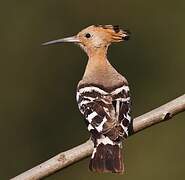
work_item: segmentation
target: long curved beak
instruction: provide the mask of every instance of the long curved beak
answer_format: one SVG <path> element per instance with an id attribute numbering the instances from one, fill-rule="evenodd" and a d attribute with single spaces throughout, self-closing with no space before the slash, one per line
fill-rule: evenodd
<path id="1" fill-rule="evenodd" d="M 77 36 L 73 36 L 69 37 L 60 39 L 47 42 L 42 44 L 43 45 L 48 45 L 61 43 L 68 42 L 76 43 L 80 43 L 79 38 L 78 40 Z"/>

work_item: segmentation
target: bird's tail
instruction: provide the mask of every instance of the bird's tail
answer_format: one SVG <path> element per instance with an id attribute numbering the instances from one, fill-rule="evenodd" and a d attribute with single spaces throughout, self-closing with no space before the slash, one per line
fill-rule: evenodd
<path id="1" fill-rule="evenodd" d="M 105 142 L 106 143 L 102 143 L 103 141 L 101 143 L 97 144 L 98 145 L 94 147 L 94 150 L 90 161 L 89 168 L 91 171 L 103 173 L 101 172 L 109 172 L 118 173 L 122 174 L 124 171 L 123 156 L 122 158 L 121 145 L 119 144 L 112 144 L 114 143 L 109 144 Z"/>

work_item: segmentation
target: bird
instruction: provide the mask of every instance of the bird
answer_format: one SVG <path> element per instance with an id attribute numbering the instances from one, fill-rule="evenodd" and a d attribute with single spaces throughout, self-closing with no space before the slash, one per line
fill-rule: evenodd
<path id="1" fill-rule="evenodd" d="M 131 109 L 131 104 L 130 91 L 127 79 L 116 70 L 111 64 L 107 57 L 107 53 L 108 49 L 111 44 L 129 40 L 130 36 L 129 30 L 123 30 L 117 25 L 92 25 L 82 30 L 76 35 L 69 37 L 43 43 L 43 45 L 57 44 L 60 43 L 69 42 L 77 44 L 84 50 L 88 57 L 88 60 L 84 74 L 77 86 L 76 94 L 76 98 L 80 112 L 81 112 L 84 118 L 87 128 L 91 135 L 91 139 L 94 143 L 94 147 L 89 164 L 89 169 L 94 172 L 102 173 L 106 172 L 122 174 L 124 173 L 125 169 L 123 161 L 124 157 L 122 150 L 125 144 L 125 140 L 129 135 L 132 126 Z"/>

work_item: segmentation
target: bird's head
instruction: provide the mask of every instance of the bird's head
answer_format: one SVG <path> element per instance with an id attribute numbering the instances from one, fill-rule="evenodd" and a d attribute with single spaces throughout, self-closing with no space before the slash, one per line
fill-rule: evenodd
<path id="1" fill-rule="evenodd" d="M 44 43 L 43 45 L 47 45 L 59 43 L 68 42 L 72 42 L 78 44 L 84 49 L 87 54 L 90 54 L 98 50 L 99 49 L 107 49 L 110 44 L 116 42 L 126 41 L 129 40 L 130 34 L 131 33 L 127 30 L 123 30 L 118 27 L 120 26 L 106 25 L 93 25 L 84 29 L 77 34 L 77 35 L 69 37 L 56 40 Z"/>

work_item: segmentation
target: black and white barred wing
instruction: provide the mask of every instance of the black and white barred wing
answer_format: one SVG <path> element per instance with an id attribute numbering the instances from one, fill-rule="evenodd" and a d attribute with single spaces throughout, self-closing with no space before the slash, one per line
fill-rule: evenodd
<path id="1" fill-rule="evenodd" d="M 128 128 L 127 124 L 129 124 L 130 120 L 128 113 L 129 111 L 129 105 L 128 100 L 129 102 L 129 97 L 127 97 L 128 86 L 124 86 L 120 88 L 118 88 L 110 93 L 109 91 L 109 93 L 97 87 L 91 86 L 92 87 L 87 87 L 79 88 L 77 92 L 77 100 L 79 108 L 81 112 L 84 116 L 85 117 L 88 128 L 89 131 L 94 132 L 108 136 L 111 140 L 118 140 L 124 136 L 126 137 L 128 134 Z"/>
<path id="2" fill-rule="evenodd" d="M 114 126 L 115 121 L 114 119 L 116 118 L 111 118 L 115 115 L 114 114 L 112 103 L 112 98 L 108 93 L 104 91 L 99 88 L 95 87 L 83 87 L 85 88 L 80 88 L 77 92 L 77 100 L 80 111 L 84 116 L 85 117 L 88 128 L 89 131 L 94 130 L 95 130 L 99 133 L 103 134 L 107 132 L 110 128 Z"/>
<path id="3" fill-rule="evenodd" d="M 122 128 L 123 128 L 124 132 L 124 137 L 127 137 L 129 135 L 129 131 L 130 131 L 132 127 L 131 126 L 131 114 L 130 116 L 131 110 L 131 102 L 130 98 L 129 87 L 125 85 L 118 88 L 112 92 L 112 95 L 114 100 L 113 102 L 117 118 L 118 121 Z"/>

